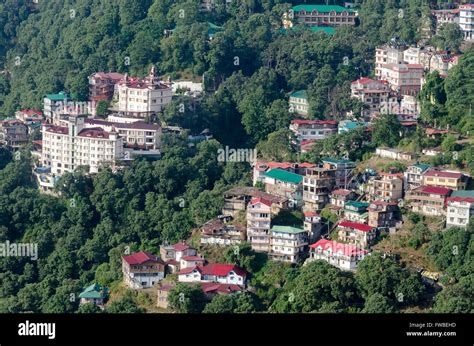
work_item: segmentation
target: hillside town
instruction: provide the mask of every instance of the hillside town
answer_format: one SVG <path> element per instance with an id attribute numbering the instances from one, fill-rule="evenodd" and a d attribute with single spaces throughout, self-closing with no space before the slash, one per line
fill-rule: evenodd
<path id="1" fill-rule="evenodd" d="M 79 98 L 67 88 L 54 90 L 38 99 L 42 109 L 20 107 L 0 120 L 0 146 L 11 154 L 13 162 L 29 156 L 32 181 L 41 198 L 62 199 L 70 213 L 60 223 L 86 228 L 69 209 L 82 205 L 92 191 L 78 192 L 91 179 L 90 186 L 115 202 L 133 190 L 141 197 L 131 197 L 128 206 L 104 202 L 96 193 L 91 199 L 99 207 L 79 211 L 101 218 L 100 228 L 83 234 L 108 233 L 116 238 L 97 264 L 92 256 L 103 240 L 88 244 L 84 263 L 97 273 L 81 277 L 82 288 L 76 291 L 79 306 L 92 305 L 102 312 L 126 290 L 152 298 L 145 304 L 147 312 L 182 312 L 178 307 L 197 286 L 208 305 L 221 296 L 233 297 L 285 286 L 276 282 L 258 288 L 256 271 L 244 260 L 248 255 L 302 271 L 327 264 L 341 272 L 357 276 L 361 265 L 372 257 L 396 259 L 407 272 L 415 273 L 429 292 L 440 292 L 449 285 L 443 278 L 453 274 L 446 269 L 430 265 L 422 253 L 424 238 L 414 247 L 402 238 L 421 224 L 429 231 L 446 232 L 454 228 L 458 234 L 471 232 L 474 218 L 474 187 L 472 158 L 463 153 L 473 148 L 472 130 L 441 121 L 436 85 L 449 79 L 463 61 L 474 38 L 474 4 L 451 4 L 448 8 L 434 7 L 430 10 L 433 29 L 420 27 L 422 39 L 416 43 L 408 43 L 396 36 L 377 46 L 371 56 L 361 58 L 369 69 L 336 75 L 346 86 L 348 108 L 333 114 L 315 114 L 316 104 L 315 83 L 283 90 L 285 106 L 283 126 L 244 147 L 220 144 L 216 138 L 227 137 L 214 130 L 220 126 L 208 122 L 195 127 L 192 118 L 174 122 L 172 117 L 192 117 L 211 95 L 237 92 L 243 76 L 235 77 L 236 88 L 218 88 L 219 78 L 214 76 L 212 89 L 204 79 L 162 72 L 157 64 L 146 64 L 139 74 L 123 69 L 99 70 L 87 76 L 88 98 Z M 305 4 L 288 7 L 277 24 L 280 35 L 312 34 L 336 37 L 339 31 L 362 25 L 358 5 L 347 2 L 343 5 Z M 443 25 L 459 26 L 462 49 L 442 49 L 429 40 L 444 30 Z M 244 169 L 229 171 L 229 184 L 214 185 L 213 169 L 220 164 L 224 167 L 241 164 Z M 228 28 L 206 21 L 205 45 L 214 45 Z M 174 210 L 189 208 L 194 225 L 161 210 L 165 200 L 172 201 Z M 127 227 L 114 226 L 114 208 L 144 212 L 129 219 Z M 145 171 L 148 163 L 170 160 L 172 166 L 142 178 L 137 167 Z M 271 108 L 259 109 L 243 128 L 261 130 L 267 124 L 258 118 L 270 112 Z M 172 192 L 176 189 L 194 190 L 200 184 L 210 192 L 201 198 L 200 192 L 185 198 Z M 145 218 L 167 219 L 173 226 L 146 228 Z M 204 172 L 204 178 L 191 184 L 180 176 L 195 170 Z M 214 0 L 199 3 L 199 12 L 210 13 L 215 10 Z M 187 166 L 172 157 L 186 151 L 193 164 Z M 165 41 L 181 34 L 175 27 L 164 28 Z M 250 98 L 248 102 L 236 108 L 242 112 L 260 102 Z M 278 51 L 277 47 L 268 58 L 270 68 L 277 64 Z M 233 104 L 226 95 L 212 106 Z M 127 237 L 134 224 L 141 237 Z M 106 173 L 109 185 L 93 180 Z M 147 190 L 151 185 L 163 189 L 163 195 Z M 202 203 L 202 209 L 188 207 L 195 199 Z M 342 55 L 341 68 L 349 67 L 348 57 Z M 113 175 L 123 175 L 125 183 L 115 183 Z M 211 161 L 203 149 L 208 143 Z M 112 262 L 120 271 L 112 275 Z M 29 238 L 35 236 L 33 228 L 28 229 Z M 254 94 L 265 93 L 256 85 Z M 413 138 L 424 145 L 415 146 Z M 153 213 L 144 213 L 154 205 Z M 221 145 L 217 151 L 210 144 Z"/>

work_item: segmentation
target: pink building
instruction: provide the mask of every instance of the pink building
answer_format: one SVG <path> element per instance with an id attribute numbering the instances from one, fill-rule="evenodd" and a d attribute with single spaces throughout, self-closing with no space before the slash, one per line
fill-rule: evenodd
<path id="1" fill-rule="evenodd" d="M 423 65 L 419 64 L 388 64 L 383 66 L 381 70 L 381 79 L 387 80 L 392 90 L 398 92 L 402 95 L 417 95 L 421 88 L 421 84 L 424 70 Z"/>

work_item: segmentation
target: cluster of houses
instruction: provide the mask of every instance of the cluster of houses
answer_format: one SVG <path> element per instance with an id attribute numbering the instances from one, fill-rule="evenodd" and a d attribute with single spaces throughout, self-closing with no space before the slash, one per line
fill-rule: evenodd
<path id="1" fill-rule="evenodd" d="M 47 193 L 53 193 L 54 187 L 60 176 L 67 172 L 72 172 L 79 168 L 87 169 L 88 173 L 97 173 L 102 167 L 107 166 L 115 170 L 125 166 L 136 157 L 141 156 L 156 158 L 161 157 L 162 139 L 163 134 L 182 134 L 184 129 L 174 126 L 166 126 L 157 122 L 157 114 L 163 111 L 164 107 L 171 102 L 173 96 L 189 91 L 189 96 L 198 97 L 202 92 L 202 84 L 189 81 L 164 82 L 157 77 L 155 67 L 152 66 L 148 75 L 144 79 L 114 72 L 96 72 L 89 77 L 89 101 L 75 101 L 72 96 L 63 91 L 53 94 L 48 94 L 43 98 L 43 111 L 28 109 L 17 111 L 14 118 L 10 118 L 0 121 L 0 145 L 8 147 L 12 152 L 31 142 L 31 135 L 36 131 L 41 133 L 41 139 L 34 139 L 32 155 L 36 159 L 34 173 L 40 190 Z M 212 138 L 209 130 L 204 130 L 200 135 L 188 135 L 189 146 L 193 146 L 198 142 Z M 106 114 L 96 115 L 101 101 L 107 107 Z"/>
<path id="2" fill-rule="evenodd" d="M 355 172 L 355 162 L 326 158 L 319 164 L 284 162 L 255 162 L 253 169 L 253 187 L 236 187 L 224 193 L 224 206 L 220 216 L 203 224 L 200 228 L 201 244 L 206 245 L 226 246 L 238 244 L 247 241 L 254 251 L 266 253 L 271 260 L 295 263 L 308 262 L 315 259 L 324 259 L 332 264 L 338 263 L 338 267 L 345 270 L 354 270 L 361 259 L 369 253 L 379 234 L 396 231 L 403 224 L 401 207 L 418 214 L 429 216 L 440 216 L 446 218 L 447 227 L 457 226 L 465 228 L 474 212 L 474 191 L 466 190 L 471 179 L 469 175 L 461 172 L 439 170 L 426 164 L 416 163 L 409 165 L 403 173 L 377 172 L 362 175 Z M 281 225 L 274 222 L 278 213 L 285 211 L 301 210 L 305 216 L 299 225 Z M 332 226 L 319 213 L 324 209 L 337 216 L 338 221 Z M 408 160 L 403 153 L 388 151 L 395 161 L 401 155 Z"/>

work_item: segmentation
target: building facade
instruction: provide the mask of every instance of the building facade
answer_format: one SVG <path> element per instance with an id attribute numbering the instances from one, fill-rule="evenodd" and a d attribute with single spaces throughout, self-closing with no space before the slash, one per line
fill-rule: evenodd
<path id="1" fill-rule="evenodd" d="M 165 277 L 165 264 L 159 257 L 155 256 L 150 253 L 141 251 L 127 256 L 122 256 L 122 272 L 125 285 L 133 289 L 151 288 Z"/>
<path id="2" fill-rule="evenodd" d="M 322 26 L 337 27 L 343 25 L 355 25 L 356 12 L 352 9 L 334 5 L 299 5 L 292 8 L 292 12 L 295 24 L 310 26 Z"/>
<path id="3" fill-rule="evenodd" d="M 112 109 L 127 116 L 143 118 L 163 111 L 164 107 L 172 100 L 172 86 L 159 80 L 155 73 L 155 69 L 153 66 L 147 78 L 142 79 L 135 77 L 129 77 L 126 75 L 121 81 L 117 83 L 116 92 L 118 104 Z"/>
<path id="4" fill-rule="evenodd" d="M 325 239 L 322 239 L 310 246 L 310 257 L 306 260 L 305 264 L 317 260 L 322 260 L 342 270 L 351 271 L 356 270 L 358 264 L 368 253 L 368 251 L 353 245 L 336 242 Z"/>
<path id="5" fill-rule="evenodd" d="M 376 235 L 376 230 L 374 227 L 364 224 L 353 222 L 347 221 L 343 221 L 338 224 L 338 239 L 344 242 L 363 248 L 368 248 L 372 244 L 375 239 Z"/>
<path id="6" fill-rule="evenodd" d="M 447 196 L 448 198 L 453 190 L 442 187 L 425 186 L 421 186 L 408 192 L 406 198 L 405 198 L 408 203 L 407 208 L 413 212 L 428 216 L 445 216 L 446 214 L 445 208 Z"/>
<path id="7" fill-rule="evenodd" d="M 308 96 L 306 90 L 301 90 L 290 94 L 289 97 L 289 101 L 290 113 L 296 113 L 305 116 L 308 114 L 309 110 L 309 101 Z"/>
<path id="8" fill-rule="evenodd" d="M 270 231 L 270 251 L 269 256 L 272 260 L 286 262 L 295 263 L 300 262 L 305 259 L 307 253 L 308 241 L 308 233 L 303 229 L 287 226 L 273 226 Z"/>
<path id="9" fill-rule="evenodd" d="M 309 140 L 315 141 L 318 140 L 322 140 L 338 132 L 338 122 L 331 120 L 292 120 L 290 124 L 289 128 L 294 134 L 296 138 L 299 142 Z"/>
<path id="10" fill-rule="evenodd" d="M 247 206 L 247 241 L 251 244 L 253 251 L 264 252 L 268 252 L 270 249 L 270 236 L 269 231 L 271 227 L 271 202 L 262 198 L 253 198 Z"/>
<path id="11" fill-rule="evenodd" d="M 447 227 L 458 227 L 465 228 L 469 225 L 470 220 L 474 215 L 474 191 L 453 191 L 450 197 L 447 198 Z"/>

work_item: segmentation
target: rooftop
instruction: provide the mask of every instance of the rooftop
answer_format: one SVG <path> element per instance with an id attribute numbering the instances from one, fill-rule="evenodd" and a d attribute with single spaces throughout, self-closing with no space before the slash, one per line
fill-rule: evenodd
<path id="1" fill-rule="evenodd" d="M 343 221 L 339 223 L 338 226 L 343 227 L 351 228 L 359 230 L 365 232 L 367 232 L 373 229 L 374 228 L 368 225 L 354 222 L 347 221 Z"/>
<path id="2" fill-rule="evenodd" d="M 271 231 L 275 232 L 284 233 L 296 234 L 306 232 L 305 230 L 300 228 L 289 226 L 280 226 L 276 225 L 271 228 Z"/>
<path id="3" fill-rule="evenodd" d="M 293 7 L 293 11 L 296 11 L 294 12 L 305 10 L 303 11 L 310 12 L 315 11 L 323 13 L 334 11 L 338 13 L 345 11 L 350 12 L 355 12 L 351 9 L 336 5 L 298 5 Z"/>
<path id="4" fill-rule="evenodd" d="M 294 184 L 298 184 L 302 182 L 303 178 L 301 175 L 289 172 L 279 169 L 272 169 L 263 175 L 267 177 L 286 182 Z"/>

